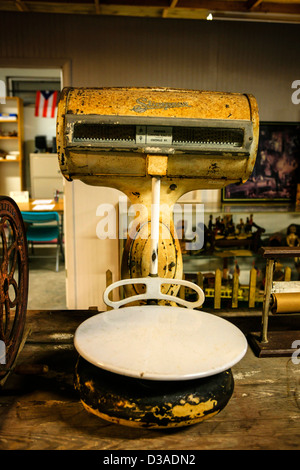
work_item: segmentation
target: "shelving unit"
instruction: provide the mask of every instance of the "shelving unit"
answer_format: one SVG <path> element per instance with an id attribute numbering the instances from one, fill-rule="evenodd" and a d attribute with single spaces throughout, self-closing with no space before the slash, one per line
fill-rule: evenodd
<path id="1" fill-rule="evenodd" d="M 0 170 L 0 195 L 9 195 L 10 191 L 19 191 L 24 190 L 23 153 L 23 103 L 21 99 L 17 97 L 6 97 L 5 104 L 0 104 L 0 152 Z"/>

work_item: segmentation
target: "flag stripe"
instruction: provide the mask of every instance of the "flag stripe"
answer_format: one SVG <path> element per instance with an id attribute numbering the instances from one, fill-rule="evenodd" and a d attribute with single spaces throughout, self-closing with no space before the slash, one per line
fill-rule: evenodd
<path id="1" fill-rule="evenodd" d="M 48 103 L 48 99 L 44 99 L 43 108 L 42 115 L 43 117 L 47 117 L 47 111 Z"/>

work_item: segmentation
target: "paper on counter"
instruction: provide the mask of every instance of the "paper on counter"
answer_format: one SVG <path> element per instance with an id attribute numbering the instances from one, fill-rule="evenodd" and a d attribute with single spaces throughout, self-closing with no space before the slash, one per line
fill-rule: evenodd
<path id="1" fill-rule="evenodd" d="M 51 199 L 41 199 L 37 200 L 35 200 L 31 203 L 34 205 L 39 204 L 50 204 L 54 201 Z"/>
<path id="2" fill-rule="evenodd" d="M 50 210 L 54 208 L 55 206 L 55 204 L 38 204 L 33 207 L 33 210 L 39 211 L 46 210 Z"/>

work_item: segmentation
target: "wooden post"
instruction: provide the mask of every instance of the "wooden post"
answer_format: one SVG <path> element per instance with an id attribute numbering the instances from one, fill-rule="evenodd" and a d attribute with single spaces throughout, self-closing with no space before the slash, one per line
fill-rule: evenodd
<path id="1" fill-rule="evenodd" d="M 216 269 L 215 276 L 215 280 L 214 299 L 214 308 L 219 309 L 221 308 L 221 293 L 222 277 L 222 273 L 220 269 Z"/>
<path id="2" fill-rule="evenodd" d="M 197 275 L 197 284 L 203 291 L 203 274 L 200 272 L 198 272 Z M 201 309 L 204 306 L 202 305 L 199 307 L 197 307 Z"/>
<path id="3" fill-rule="evenodd" d="M 203 288 L 203 274 L 200 272 L 198 272 L 197 275 L 197 284 L 202 290 Z"/>
<path id="4" fill-rule="evenodd" d="M 253 308 L 255 307 L 256 293 L 256 286 L 257 272 L 255 268 L 253 267 L 250 272 L 249 292 L 249 298 L 248 300 L 249 308 Z"/>
<path id="5" fill-rule="evenodd" d="M 233 275 L 232 292 L 232 308 L 237 308 L 238 306 L 238 297 L 239 279 L 239 275 L 237 271 L 235 270 Z"/>
<path id="6" fill-rule="evenodd" d="M 285 269 L 284 276 L 284 281 L 288 282 L 291 281 L 291 269 L 290 267 L 286 267 Z"/>
<path id="7" fill-rule="evenodd" d="M 263 306 L 262 319 L 262 324 L 261 343 L 268 343 L 267 335 L 268 327 L 268 321 L 270 301 L 271 292 L 272 288 L 273 276 L 274 263 L 274 259 L 270 258 L 267 259 L 266 270 L 265 285 L 264 296 Z"/>

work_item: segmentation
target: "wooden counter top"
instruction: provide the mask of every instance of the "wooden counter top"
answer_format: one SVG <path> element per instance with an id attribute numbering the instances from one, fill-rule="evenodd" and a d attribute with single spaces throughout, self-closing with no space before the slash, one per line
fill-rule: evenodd
<path id="1" fill-rule="evenodd" d="M 120 449 L 133 451 L 142 450 L 184 450 L 251 449 L 300 449 L 300 364 L 294 364 L 290 357 L 257 358 L 249 347 L 245 357 L 232 369 L 236 386 L 233 395 L 227 406 L 217 415 L 199 424 L 174 430 L 150 430 L 125 427 L 107 422 L 85 411 L 73 386 L 73 376 L 77 355 L 73 346 L 73 335 L 77 326 L 96 311 L 54 311 L 29 311 L 27 315 L 27 327 L 32 330 L 18 358 L 18 365 L 42 364 L 47 366 L 48 371 L 40 375 L 20 375 L 13 373 L 9 376 L 0 393 L 0 449 L 37 450 L 80 450 L 87 449 L 115 451 Z M 238 311 L 234 317 L 227 317 L 246 333 L 250 331 L 259 331 L 261 320 L 260 315 L 241 316 Z M 273 324 L 270 318 L 270 329 Z"/>

